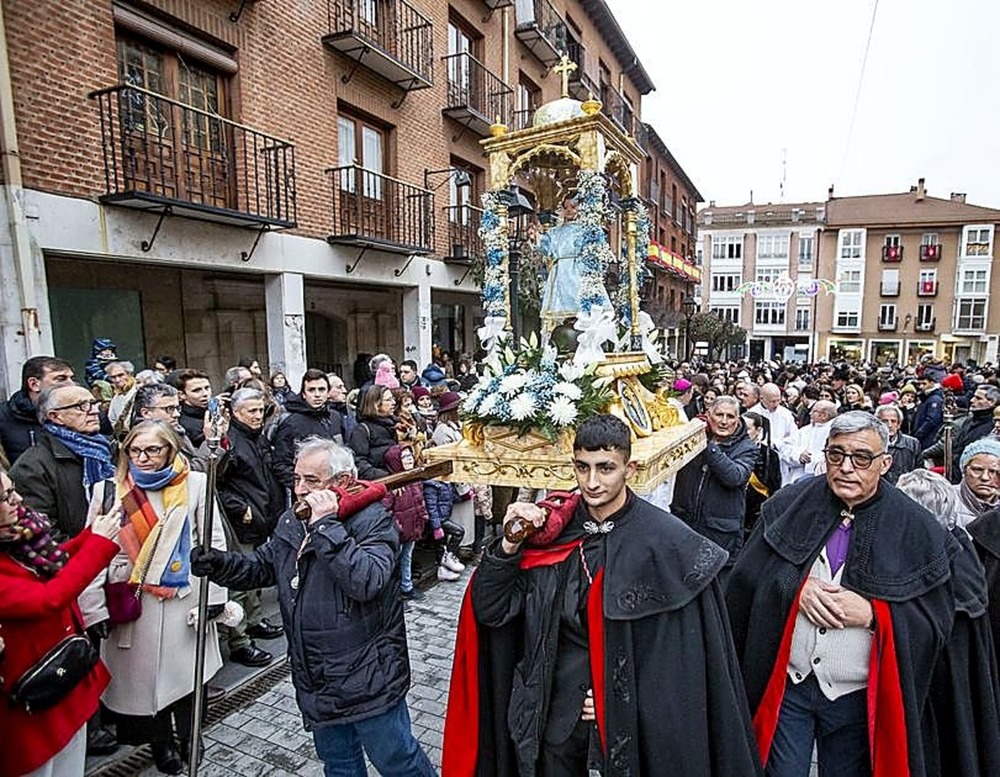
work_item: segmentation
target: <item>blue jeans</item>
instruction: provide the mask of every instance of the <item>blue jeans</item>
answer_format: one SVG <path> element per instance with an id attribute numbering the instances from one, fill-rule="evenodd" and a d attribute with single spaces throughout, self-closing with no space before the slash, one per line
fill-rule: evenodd
<path id="1" fill-rule="evenodd" d="M 410 541 L 401 543 L 401 552 L 400 564 L 401 578 L 401 589 L 404 593 L 408 593 L 413 590 L 412 571 L 412 558 L 415 545 L 415 541 Z"/>
<path id="2" fill-rule="evenodd" d="M 823 695 L 814 674 L 810 675 L 796 686 L 788 679 L 775 733 L 765 770 L 766 777 L 809 777 L 814 740 L 817 748 L 819 777 L 870 777 L 871 767 L 867 723 L 867 689 L 861 689 L 831 701 Z"/>
<path id="3" fill-rule="evenodd" d="M 316 729 L 313 733 L 316 750 L 324 765 L 325 777 L 366 777 L 367 773 L 364 757 L 366 753 L 372 764 L 383 777 L 438 777 L 431 763 L 412 733 L 409 715 L 405 699 L 401 699 L 394 707 L 378 716 L 354 723 L 331 725 Z"/>

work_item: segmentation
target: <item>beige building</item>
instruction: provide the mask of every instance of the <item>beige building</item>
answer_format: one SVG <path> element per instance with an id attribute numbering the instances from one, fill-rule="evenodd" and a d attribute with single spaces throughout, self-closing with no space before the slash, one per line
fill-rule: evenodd
<path id="1" fill-rule="evenodd" d="M 741 354 L 731 352 L 730 356 L 745 356 L 755 361 L 767 358 L 807 360 L 815 358 L 816 296 L 807 294 L 810 284 L 817 276 L 817 251 L 825 213 L 824 202 L 763 204 L 717 207 L 713 201 L 698 213 L 699 242 L 703 265 L 700 308 L 748 330 L 748 338 Z"/>
<path id="2" fill-rule="evenodd" d="M 1000 291 L 1000 280 L 992 272 L 996 226 L 1000 221 L 1000 210 L 966 204 L 964 194 L 952 193 L 949 199 L 928 196 L 923 178 L 906 193 L 834 198 L 832 187 L 826 205 L 826 223 L 819 242 L 819 276 L 837 281 L 837 293 L 818 297 L 816 316 L 819 359 L 911 363 L 929 353 L 949 361 L 996 361 L 1000 311 L 989 299 Z"/>

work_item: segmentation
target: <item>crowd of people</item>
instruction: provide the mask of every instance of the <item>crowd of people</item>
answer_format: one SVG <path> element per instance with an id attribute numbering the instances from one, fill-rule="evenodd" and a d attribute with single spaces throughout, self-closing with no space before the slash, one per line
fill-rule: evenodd
<path id="1" fill-rule="evenodd" d="M 807 775 L 815 747 L 821 774 L 892 774 L 1000 774 L 1000 692 L 995 645 L 1000 633 L 1000 384 L 992 368 L 927 361 L 913 367 L 679 362 L 668 387 L 681 416 L 705 420 L 707 444 L 663 489 L 639 499 L 626 485 L 633 468 L 629 427 L 615 416 L 595 415 L 578 424 L 572 457 L 579 490 L 543 494 L 540 503 L 485 486 L 411 477 L 391 490 L 378 481 L 417 468 L 423 448 L 462 440 L 459 406 L 478 376 L 471 361 L 440 356 L 424 368 L 380 354 L 358 361 L 350 390 L 341 376 L 309 368 L 296 389 L 280 371 L 265 379 L 256 358 L 239 359 L 215 388 L 208 374 L 161 356 L 141 372 L 100 338 L 78 384 L 73 365 L 55 356 L 35 356 L 24 363 L 21 389 L 0 405 L 0 693 L 0 720 L 25 746 L 0 756 L 0 775 L 82 775 L 85 754 L 111 753 L 120 743 L 148 744 L 159 771 L 178 775 L 202 749 L 192 736 L 195 650 L 199 629 L 206 629 L 205 695 L 224 660 L 261 668 L 275 659 L 263 644 L 284 634 L 298 703 L 328 774 L 365 774 L 365 757 L 384 775 L 432 775 L 435 769 L 410 730 L 405 608 L 423 597 L 418 572 L 451 584 L 476 565 L 460 620 L 445 736 L 444 775 L 663 774 L 663 764 L 684 763 L 684 775 Z M 217 467 L 217 521 L 206 537 L 208 462 Z M 260 595 L 275 588 L 282 624 L 265 619 Z M 207 584 L 208 624 L 199 624 L 197 600 Z M 62 681 L 46 678 L 44 667 L 60 667 Z M 417 570 L 415 548 L 434 566 Z"/>

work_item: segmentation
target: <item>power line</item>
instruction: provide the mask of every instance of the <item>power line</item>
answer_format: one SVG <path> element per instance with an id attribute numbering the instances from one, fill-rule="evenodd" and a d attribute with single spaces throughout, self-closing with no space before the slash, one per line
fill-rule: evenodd
<path id="1" fill-rule="evenodd" d="M 839 178 L 843 177 L 846 167 L 847 160 L 851 147 L 852 139 L 867 65 L 878 8 L 879 0 L 875 0 L 874 4 L 860 72 L 846 141 L 841 166 Z"/>

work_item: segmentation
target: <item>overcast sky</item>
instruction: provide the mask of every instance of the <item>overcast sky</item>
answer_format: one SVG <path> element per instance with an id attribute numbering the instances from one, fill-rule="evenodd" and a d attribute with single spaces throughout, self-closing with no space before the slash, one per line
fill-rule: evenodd
<path id="1" fill-rule="evenodd" d="M 705 198 L 722 206 L 746 203 L 752 190 L 755 203 L 780 200 L 783 149 L 787 159 L 784 202 L 823 200 L 831 182 L 840 195 L 907 191 L 923 175 L 930 195 L 946 197 L 953 191 L 967 192 L 970 203 L 1000 208 L 1000 112 L 998 108 L 1000 3 L 996 0 L 879 0 L 853 131 L 851 121 L 875 0 L 607 0 L 657 89 L 643 100 L 642 116 L 656 129 Z"/>

